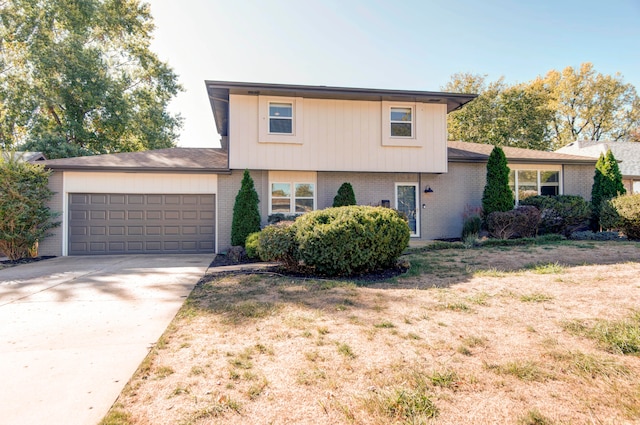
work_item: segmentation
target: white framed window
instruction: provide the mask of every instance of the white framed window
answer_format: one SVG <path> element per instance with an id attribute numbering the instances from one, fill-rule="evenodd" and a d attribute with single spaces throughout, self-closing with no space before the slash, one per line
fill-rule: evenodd
<path id="1" fill-rule="evenodd" d="M 413 138 L 414 133 L 413 128 L 414 118 L 413 107 L 390 107 L 390 136 L 394 137 Z"/>
<path id="2" fill-rule="evenodd" d="M 301 214 L 312 211 L 316 209 L 316 198 L 315 183 L 303 182 L 272 182 L 270 193 L 270 214 L 276 213 L 289 214 Z"/>
<path id="3" fill-rule="evenodd" d="M 396 197 L 395 208 L 407 217 L 410 230 L 411 237 L 420 237 L 420 212 L 418 202 L 419 204 L 419 190 L 418 183 L 396 183 L 395 186 Z"/>
<path id="4" fill-rule="evenodd" d="M 269 111 L 269 134 L 293 134 L 293 103 L 277 102 L 269 102 L 268 113 Z"/>
<path id="5" fill-rule="evenodd" d="M 561 186 L 560 184 L 561 174 L 560 170 L 534 169 L 517 169 L 510 171 L 509 180 L 509 184 L 514 196 L 516 205 L 521 201 L 531 196 L 542 195 L 552 196 L 561 194 Z"/>

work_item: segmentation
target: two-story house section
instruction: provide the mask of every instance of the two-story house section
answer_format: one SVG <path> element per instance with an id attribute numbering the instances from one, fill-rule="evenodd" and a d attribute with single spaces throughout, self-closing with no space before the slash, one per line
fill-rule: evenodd
<path id="1" fill-rule="evenodd" d="M 448 172 L 446 114 L 474 99 L 476 95 L 414 91 L 380 90 L 348 88 L 207 81 L 206 83 L 218 130 L 229 153 L 229 167 L 237 178 L 239 171 L 250 169 L 260 196 L 263 220 L 273 213 L 295 214 L 330 207 L 339 186 L 344 182 L 350 182 L 354 188 L 358 205 L 387 205 L 402 211 L 408 215 L 412 236 L 419 237 L 427 232 L 428 224 L 422 222 L 422 176 Z"/>

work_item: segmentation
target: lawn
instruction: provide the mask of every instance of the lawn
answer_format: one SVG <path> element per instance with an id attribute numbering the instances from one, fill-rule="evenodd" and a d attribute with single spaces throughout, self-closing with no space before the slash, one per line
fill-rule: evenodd
<path id="1" fill-rule="evenodd" d="M 199 284 L 124 390 L 102 424 L 387 424 L 391 423 L 494 424 L 640 423 L 640 244 L 627 242 L 561 242 L 552 245 L 412 251 L 404 257 L 413 264 L 408 274 L 379 283 L 294 278 L 271 273 L 206 276 Z"/>

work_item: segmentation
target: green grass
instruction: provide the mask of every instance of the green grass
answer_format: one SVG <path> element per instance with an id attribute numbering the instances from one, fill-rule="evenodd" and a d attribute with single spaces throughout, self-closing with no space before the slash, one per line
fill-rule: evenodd
<path id="1" fill-rule="evenodd" d="M 382 321 L 382 322 L 375 324 L 374 325 L 375 328 L 395 328 L 395 326 L 392 322 L 388 321 Z"/>
<path id="2" fill-rule="evenodd" d="M 548 376 L 542 371 L 537 363 L 530 361 L 512 361 L 499 365 L 495 365 L 485 364 L 485 368 L 494 372 L 500 375 L 511 375 L 523 381 L 544 381 Z"/>
<path id="3" fill-rule="evenodd" d="M 565 272 L 565 267 L 561 265 L 557 262 L 553 263 L 531 264 L 525 265 L 525 269 L 529 270 L 537 274 L 559 274 Z"/>
<path id="4" fill-rule="evenodd" d="M 554 297 L 548 294 L 546 294 L 538 292 L 533 292 L 535 293 L 525 294 L 520 296 L 520 301 L 525 302 L 543 302 L 550 301 L 554 299 Z"/>
<path id="5" fill-rule="evenodd" d="M 132 425 L 133 423 L 131 415 L 123 410 L 118 406 L 114 406 L 108 413 L 99 423 L 98 425 Z"/>
<path id="6" fill-rule="evenodd" d="M 396 421 L 406 424 L 415 424 L 426 423 L 427 419 L 435 418 L 438 414 L 438 409 L 427 393 L 419 389 L 396 388 L 370 397 L 364 401 L 365 409 L 373 413 L 376 413 L 388 419 L 386 422 Z"/>
<path id="7" fill-rule="evenodd" d="M 528 411 L 526 415 L 523 416 L 518 419 L 518 425 L 553 425 L 553 421 L 542 414 L 536 409 L 531 409 L 533 410 Z"/>
<path id="8" fill-rule="evenodd" d="M 355 358 L 356 356 L 352 349 L 348 344 L 344 343 L 337 343 L 337 349 L 340 354 L 348 358 Z"/>
<path id="9" fill-rule="evenodd" d="M 575 335 L 582 336 L 592 339 L 598 342 L 600 346 L 611 352 L 621 354 L 629 354 L 636 355 L 640 354 L 640 311 L 636 311 L 626 318 L 612 321 L 608 320 L 598 319 L 590 323 L 576 320 L 563 323 L 564 329 Z"/>
<path id="10" fill-rule="evenodd" d="M 175 372 L 173 368 L 169 366 L 160 366 L 155 370 L 156 377 L 161 379 L 166 377 L 174 373 Z"/>

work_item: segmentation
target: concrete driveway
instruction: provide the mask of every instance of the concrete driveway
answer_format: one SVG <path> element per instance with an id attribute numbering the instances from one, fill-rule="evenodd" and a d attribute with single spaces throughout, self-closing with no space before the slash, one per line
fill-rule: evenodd
<path id="1" fill-rule="evenodd" d="M 96 424 L 102 419 L 138 366 L 164 331 L 196 283 L 205 273 L 214 255 L 143 255 L 80 257 L 62 257 L 0 270 L 0 423 L 7 425 L 38 424 Z"/>

